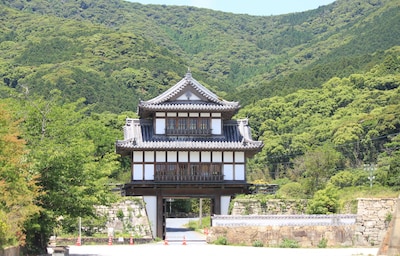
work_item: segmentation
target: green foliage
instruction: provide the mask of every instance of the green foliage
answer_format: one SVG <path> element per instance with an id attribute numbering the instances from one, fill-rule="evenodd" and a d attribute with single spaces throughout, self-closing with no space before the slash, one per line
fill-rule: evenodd
<path id="1" fill-rule="evenodd" d="M 23 227 L 23 223 L 27 220 L 34 214 L 38 212 L 39 208 L 36 204 L 36 199 L 40 192 L 37 183 L 37 176 L 35 172 L 32 172 L 32 166 L 26 158 L 28 151 L 25 140 L 21 138 L 22 134 L 19 126 L 20 122 L 16 113 L 15 102 L 4 102 L 0 101 L 0 248 L 8 245 L 25 244 L 25 237 Z"/>
<path id="2" fill-rule="evenodd" d="M 91 116 L 87 114 L 87 108 L 82 107 L 83 100 L 61 105 L 58 91 L 54 91 L 51 100 L 36 99 L 27 94 L 25 100 L 14 105 L 26 117 L 22 126 L 28 142 L 27 146 L 33 150 L 28 156 L 29 161 L 33 164 L 32 168 L 33 172 L 38 174 L 38 183 L 42 192 L 36 199 L 39 205 L 43 209 L 37 216 L 26 223 L 25 231 L 30 234 L 27 238 L 28 250 L 35 252 L 43 252 L 47 245 L 47 241 L 56 226 L 56 219 L 62 217 L 62 226 L 66 232 L 77 232 L 77 217 L 95 217 L 93 205 L 106 205 L 114 200 L 113 196 L 108 185 L 110 175 L 117 170 L 119 165 L 117 156 L 113 150 L 115 134 L 112 126 L 106 127 L 103 122 L 109 118 L 105 115 L 101 118 L 96 115 Z M 115 116 L 113 122 L 117 122 Z"/>
<path id="3" fill-rule="evenodd" d="M 122 209 L 120 209 L 118 210 L 116 215 L 118 219 L 122 221 L 124 217 L 124 213 L 123 213 Z"/>
<path id="4" fill-rule="evenodd" d="M 327 246 L 328 241 L 324 236 L 319 242 L 317 246 L 319 248 L 326 248 Z"/>
<path id="5" fill-rule="evenodd" d="M 388 171 L 387 184 L 395 187 L 400 188 L 400 152 L 399 150 L 400 138 L 399 134 L 392 139 L 390 143 L 387 144 L 388 147 L 392 149 L 394 148 L 394 151 L 392 152 L 392 156 L 389 161 L 389 166 L 390 166 Z"/>
<path id="6" fill-rule="evenodd" d="M 255 247 L 264 247 L 264 245 L 262 241 L 257 240 L 253 242 L 252 246 Z"/>
<path id="7" fill-rule="evenodd" d="M 333 77 L 343 77 L 366 70 L 385 59 L 384 54 L 373 54 L 396 46 L 400 36 L 397 32 L 399 11 L 395 0 L 384 0 L 377 3 L 366 2 L 360 3 L 342 2 L 325 6 L 306 12 L 275 16 L 259 17 L 218 12 L 191 7 L 158 5 L 144 5 L 122 1 L 95 0 L 50 2 L 46 0 L 24 1 L 1 1 L 4 26 L 0 38 L 2 55 L 11 61 L 4 61 L 4 83 L 14 88 L 22 84 L 37 88 L 36 93 L 43 95 L 49 90 L 49 83 L 63 90 L 71 90 L 63 96 L 73 101 L 77 100 L 78 92 L 90 102 L 97 102 L 96 110 L 100 112 L 105 110 L 122 111 L 134 108 L 140 98 L 156 97 L 162 87 L 179 78 L 189 65 L 202 82 L 216 86 L 215 90 L 231 99 L 240 99 L 243 106 L 273 95 L 283 96 L 296 91 L 300 88 L 316 88 Z M 396 86 L 397 82 L 392 79 L 382 85 L 386 88 Z M 15 70 L 26 70 L 22 75 Z M 394 57 L 394 63 L 399 61 Z"/>
<path id="8" fill-rule="evenodd" d="M 279 245 L 280 248 L 298 248 L 300 247 L 299 243 L 295 240 L 284 238 L 280 244 Z"/>
<path id="9" fill-rule="evenodd" d="M 277 192 L 277 196 L 280 198 L 296 199 L 300 199 L 307 198 L 306 193 L 306 191 L 304 187 L 301 183 L 297 182 L 290 182 L 280 187 L 278 191 Z"/>
<path id="10" fill-rule="evenodd" d="M 197 79 L 224 98 L 241 101 L 242 108 L 236 117 L 249 119 L 254 138 L 264 142 L 264 149 L 248 162 L 248 178 L 280 185 L 279 197 L 313 197 L 312 206 L 314 212 L 335 212 L 338 208 L 336 195 L 327 182 L 354 196 L 359 191 L 377 194 L 400 187 L 399 180 L 400 81 L 399 8 L 397 0 L 365 1 L 342 1 L 306 12 L 266 17 L 231 14 L 186 6 L 144 5 L 122 1 L 91 0 L 79 1 L 18 0 L 4 1 L 0 2 L 1 25 L 0 36 L 0 98 L 9 101 L 15 115 L 23 121 L 10 127 L 20 126 L 20 131 L 8 132 L 12 118 L 2 119 L 0 149 L 1 163 L 12 168 L 0 168 L 1 175 L 7 186 L 0 185 L 1 195 L 9 201 L 12 190 L 16 199 L 5 204 L 14 206 L 0 209 L 5 216 L 11 216 L 22 198 L 27 209 L 18 221 L 25 221 L 28 251 L 42 253 L 59 217 L 63 215 L 62 232 L 75 232 L 77 216 L 89 220 L 93 214 L 91 207 L 95 204 L 105 204 L 111 201 L 106 184 L 110 182 L 125 182 L 130 175 L 128 160 L 119 158 L 114 152 L 114 140 L 120 136 L 125 117 L 136 117 L 133 111 L 140 100 L 154 97 L 179 80 L 189 66 Z M 368 188 L 368 174 L 362 169 L 363 163 L 376 163 L 374 187 Z M 177 209 L 184 211 L 199 209 L 196 203 L 178 202 Z M 17 230 L 3 216 L 0 230 Z M 43 193 L 37 193 L 36 176 Z M 35 199 L 42 210 L 32 205 Z"/>
<path id="11" fill-rule="evenodd" d="M 228 241 L 226 237 L 221 237 L 223 236 L 219 237 L 214 241 L 214 244 L 219 245 L 228 245 Z"/>
<path id="12" fill-rule="evenodd" d="M 320 190 L 315 193 L 313 198 L 309 200 L 307 208 L 307 213 L 310 214 L 328 214 L 337 213 L 339 209 L 340 205 L 339 204 L 339 200 L 338 189 L 329 183 L 326 188 L 322 190 Z"/>

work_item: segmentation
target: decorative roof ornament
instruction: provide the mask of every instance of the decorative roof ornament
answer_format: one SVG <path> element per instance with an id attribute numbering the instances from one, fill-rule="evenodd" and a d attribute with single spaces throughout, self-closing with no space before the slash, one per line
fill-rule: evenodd
<path id="1" fill-rule="evenodd" d="M 192 75 L 189 66 L 186 74 L 185 77 L 187 79 L 191 79 L 192 77 Z"/>
<path id="2" fill-rule="evenodd" d="M 208 111 L 206 110 L 221 112 L 225 113 L 227 118 L 232 117 L 237 112 L 240 107 L 239 102 L 231 101 L 227 101 L 222 99 L 214 93 L 212 92 L 193 78 L 189 67 L 188 71 L 183 79 L 155 98 L 145 101 L 140 101 L 138 107 L 138 113 L 142 118 L 150 115 L 151 112 L 160 111 Z M 186 99 L 186 101 L 182 101 L 182 99 Z M 189 94 L 191 97 L 187 98 Z"/>

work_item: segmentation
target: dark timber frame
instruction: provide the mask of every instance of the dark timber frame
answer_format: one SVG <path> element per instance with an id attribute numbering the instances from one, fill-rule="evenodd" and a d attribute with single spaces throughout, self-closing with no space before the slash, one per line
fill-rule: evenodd
<path id="1" fill-rule="evenodd" d="M 138 107 L 138 119 L 127 118 L 124 128 L 124 139 L 116 141 L 116 152 L 131 159 L 132 180 L 124 185 L 123 192 L 126 196 L 143 196 L 150 222 L 154 224 L 152 228 L 153 236 L 165 238 L 166 198 L 210 198 L 212 202 L 211 214 L 227 214 L 230 198 L 236 195 L 249 193 L 249 185 L 246 180 L 246 159 L 253 156 L 262 149 L 263 145 L 261 141 L 256 141 L 251 138 L 251 131 L 247 119 L 231 120 L 240 107 L 238 102 L 225 101 L 210 91 L 193 78 L 189 71 L 183 79 L 160 95 L 147 101 L 140 101 Z"/>
<path id="2" fill-rule="evenodd" d="M 187 183 L 153 184 L 125 184 L 124 191 L 126 196 L 134 196 L 138 195 L 147 196 L 157 196 L 157 209 L 162 209 L 162 212 L 158 212 L 157 216 L 156 233 L 158 237 L 165 239 L 166 229 L 166 224 L 165 219 L 166 211 L 165 198 L 211 198 L 211 215 L 217 214 L 217 215 L 221 214 L 221 196 L 233 196 L 237 194 L 247 194 L 249 191 L 249 184 L 199 184 Z"/>

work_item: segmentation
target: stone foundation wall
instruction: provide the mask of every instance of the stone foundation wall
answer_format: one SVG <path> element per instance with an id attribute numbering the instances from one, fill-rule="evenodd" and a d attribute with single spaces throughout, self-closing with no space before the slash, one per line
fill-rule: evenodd
<path id="1" fill-rule="evenodd" d="M 359 198 L 357 208 L 357 217 L 355 225 L 347 226 L 321 226 L 317 227 L 313 226 L 290 227 L 286 226 L 276 227 L 271 226 L 261 227 L 212 227 L 211 231 L 210 242 L 220 237 L 226 237 L 228 242 L 233 244 L 240 243 L 251 245 L 256 240 L 262 241 L 266 245 L 277 245 L 284 239 L 292 239 L 298 241 L 303 247 L 314 246 L 316 242 L 324 238 L 328 239 L 328 245 L 337 246 L 345 246 L 349 245 L 360 246 L 375 246 L 381 243 L 385 235 L 392 215 L 396 206 L 397 198 L 382 199 L 378 198 Z M 307 200 L 269 200 L 265 203 L 255 200 L 235 200 L 232 209 L 232 215 L 283 215 L 304 214 L 306 211 Z"/>
<path id="2" fill-rule="evenodd" d="M 256 242 L 261 243 L 265 246 L 278 247 L 283 243 L 285 239 L 289 240 L 296 241 L 300 247 L 316 247 L 325 240 L 328 247 L 345 246 L 353 246 L 354 244 L 353 236 L 354 236 L 355 225 L 349 225 L 347 226 L 274 226 L 252 227 L 212 227 L 208 236 L 207 237 L 207 242 L 212 243 L 221 237 L 225 237 L 229 244 L 236 244 L 252 246 Z"/>
<path id="3" fill-rule="evenodd" d="M 14 247 L 10 247 L 2 249 L 0 247 L 0 256 L 18 256 L 22 254 L 20 254 L 21 252 L 21 248 L 18 246 L 12 246 Z"/>
<path id="4" fill-rule="evenodd" d="M 373 245 L 371 246 L 377 245 L 381 243 L 385 235 L 396 206 L 397 198 L 381 199 L 372 199 L 364 198 L 358 200 L 358 211 L 357 215 L 355 235 L 359 241 L 359 245 Z"/>
<path id="5" fill-rule="evenodd" d="M 134 237 L 152 237 L 150 227 L 145 208 L 144 202 L 142 197 L 129 197 L 129 199 L 113 204 L 109 207 L 105 206 L 97 206 L 96 209 L 99 214 L 103 216 L 107 216 L 107 225 L 106 223 L 107 230 L 104 230 L 104 234 L 105 233 L 112 229 L 113 233 L 132 232 Z"/>
<path id="6" fill-rule="evenodd" d="M 288 215 L 305 214 L 308 201 L 306 199 L 294 200 L 290 200 L 270 199 L 265 202 L 260 202 L 259 200 L 251 199 L 237 199 L 233 201 L 233 207 L 230 215 Z"/>

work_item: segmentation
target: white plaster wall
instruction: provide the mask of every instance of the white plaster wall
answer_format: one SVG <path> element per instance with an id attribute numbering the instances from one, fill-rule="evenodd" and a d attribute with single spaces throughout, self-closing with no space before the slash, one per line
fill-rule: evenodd
<path id="1" fill-rule="evenodd" d="M 235 152 L 235 162 L 238 163 L 244 163 L 245 161 L 245 156 L 244 152 Z"/>
<path id="2" fill-rule="evenodd" d="M 222 152 L 212 152 L 213 162 L 217 163 L 221 163 L 222 161 Z"/>
<path id="3" fill-rule="evenodd" d="M 231 198 L 230 196 L 221 196 L 221 215 L 228 215 L 229 210 L 229 206 Z"/>
<path id="4" fill-rule="evenodd" d="M 147 180 L 154 180 L 154 164 L 145 164 L 145 175 L 144 179 Z"/>
<path id="5" fill-rule="evenodd" d="M 164 151 L 157 151 L 156 154 L 156 161 L 159 162 L 165 162 L 166 160 L 166 155 Z"/>
<path id="6" fill-rule="evenodd" d="M 134 164 L 133 167 L 133 180 L 143 180 L 143 165 L 141 164 Z"/>
<path id="7" fill-rule="evenodd" d="M 192 151 L 194 152 L 190 152 L 190 162 L 199 162 L 200 160 L 200 152 L 196 151 Z"/>
<path id="8" fill-rule="evenodd" d="M 233 174 L 233 165 L 231 164 L 224 164 L 223 167 L 224 180 L 232 180 L 234 179 Z"/>
<path id="9" fill-rule="evenodd" d="M 201 156 L 202 162 L 211 162 L 211 152 L 207 151 L 203 151 L 205 152 L 201 152 Z"/>
<path id="10" fill-rule="evenodd" d="M 235 167 L 235 180 L 245 180 L 245 165 L 243 164 L 236 164 Z"/>
<path id="11" fill-rule="evenodd" d="M 153 237 L 157 237 L 157 233 L 156 235 L 157 229 L 156 225 L 157 221 L 157 197 L 155 196 L 143 196 L 145 203 L 147 215 L 150 223 L 151 230 Z"/>
<path id="12" fill-rule="evenodd" d="M 158 134 L 165 134 L 165 119 L 163 118 L 157 118 L 155 121 L 155 133 Z"/>
<path id="13" fill-rule="evenodd" d="M 188 156 L 188 154 L 189 156 L 188 151 L 181 151 L 179 152 L 178 153 L 178 162 L 187 162 L 189 161 Z"/>
<path id="14" fill-rule="evenodd" d="M 146 151 L 144 157 L 144 161 L 147 162 L 154 162 L 154 152 L 152 151 Z"/>
<path id="15" fill-rule="evenodd" d="M 227 151 L 228 152 L 224 152 L 224 162 L 228 162 L 232 163 L 233 161 L 233 152 Z"/>
<path id="16" fill-rule="evenodd" d="M 221 119 L 212 119 L 211 122 L 212 134 L 217 135 L 221 134 L 222 132 L 222 123 Z"/>
<path id="17" fill-rule="evenodd" d="M 175 151 L 168 151 L 167 154 L 167 162 L 176 162 L 177 160 L 177 152 Z"/>

